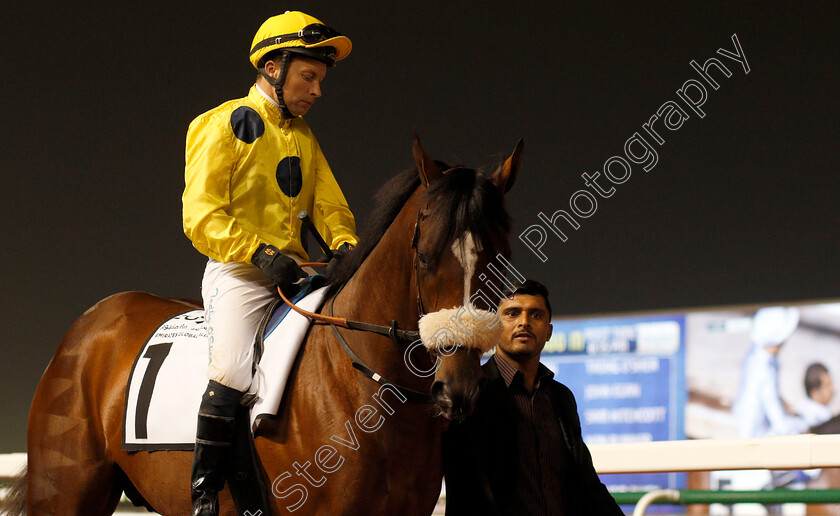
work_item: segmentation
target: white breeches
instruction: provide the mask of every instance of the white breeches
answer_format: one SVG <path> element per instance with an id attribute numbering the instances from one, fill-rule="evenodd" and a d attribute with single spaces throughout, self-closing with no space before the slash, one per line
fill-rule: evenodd
<path id="1" fill-rule="evenodd" d="M 256 331 L 267 306 L 277 296 L 273 284 L 255 265 L 235 262 L 225 264 L 209 258 L 204 274 L 202 284 L 202 296 L 205 308 L 209 346 L 208 379 L 216 381 L 228 387 L 241 391 L 247 391 L 251 383 Z"/>

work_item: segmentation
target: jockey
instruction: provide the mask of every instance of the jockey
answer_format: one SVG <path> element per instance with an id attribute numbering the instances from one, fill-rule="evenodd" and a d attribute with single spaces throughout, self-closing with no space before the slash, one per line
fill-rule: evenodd
<path id="1" fill-rule="evenodd" d="M 316 139 L 302 117 L 321 94 L 321 84 L 328 68 L 351 53 L 351 40 L 302 12 L 290 12 L 267 19 L 255 34 L 249 59 L 259 73 L 246 98 L 229 101 L 197 117 L 189 126 L 186 142 L 185 188 L 183 196 L 183 229 L 197 250 L 209 257 L 202 282 L 210 355 L 208 371 L 209 382 L 199 408 L 192 478 L 193 515 L 215 515 L 218 511 L 217 494 L 224 484 L 224 463 L 233 438 L 235 414 L 252 381 L 255 331 L 266 307 L 276 296 L 275 284 L 290 294 L 296 287 L 295 283 L 307 276 L 297 264 L 308 258 L 301 241 L 302 226 L 296 214 L 306 209 L 329 244 L 340 255 L 357 243 L 355 220 Z"/>

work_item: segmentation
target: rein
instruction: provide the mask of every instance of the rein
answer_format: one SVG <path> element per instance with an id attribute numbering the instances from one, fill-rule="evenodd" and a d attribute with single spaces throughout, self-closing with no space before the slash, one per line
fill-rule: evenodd
<path id="1" fill-rule="evenodd" d="M 305 317 L 319 323 L 328 324 L 332 329 L 337 341 L 351 360 L 353 367 L 380 385 L 391 385 L 411 403 L 431 404 L 432 400 L 430 395 L 390 382 L 367 366 L 364 362 L 350 347 L 338 330 L 337 326 L 356 331 L 370 332 L 389 337 L 397 346 L 400 341 L 414 341 L 419 339 L 419 332 L 398 329 L 396 320 L 392 320 L 390 326 L 379 325 L 355 321 L 349 321 L 345 318 L 333 316 L 333 306 L 338 293 L 330 300 L 329 309 L 329 316 L 307 311 L 296 306 L 283 294 L 282 290 L 278 288 L 278 292 L 285 303 L 292 309 Z"/>
<path id="2" fill-rule="evenodd" d="M 419 331 L 400 330 L 397 326 L 396 321 L 392 321 L 391 326 L 387 326 L 348 320 L 342 317 L 334 317 L 332 309 L 335 297 L 331 300 L 329 311 L 330 315 L 328 316 L 308 311 L 298 307 L 294 304 L 285 296 L 279 287 L 278 292 L 283 301 L 293 310 L 302 315 L 316 322 L 333 326 L 340 326 L 352 330 L 358 331 L 371 332 L 386 336 L 394 340 L 414 341 L 419 338 Z"/>
<path id="3" fill-rule="evenodd" d="M 277 290 L 281 298 L 291 309 L 315 322 L 330 325 L 335 336 L 344 351 L 351 360 L 353 367 L 380 385 L 390 384 L 395 388 L 408 400 L 414 403 L 431 404 L 432 400 L 429 394 L 417 391 L 388 381 L 365 364 L 351 348 L 338 330 L 337 326 L 356 331 L 370 332 L 389 337 L 395 345 L 399 345 L 400 341 L 414 342 L 420 338 L 420 332 L 399 329 L 396 320 L 392 320 L 390 326 L 380 325 L 349 320 L 341 317 L 335 317 L 333 310 L 335 300 L 343 289 L 343 285 L 330 301 L 327 316 L 302 309 L 293 304 L 283 293 L 279 286 Z M 420 222 L 428 216 L 428 209 L 419 209 L 410 246 L 415 252 L 413 263 L 417 293 L 417 304 L 419 316 L 426 314 L 422 298 L 420 280 L 420 262 L 426 263 L 422 253 L 418 248 L 420 233 Z M 325 264 L 314 262 L 299 263 L 300 266 L 320 266 Z"/>
<path id="4" fill-rule="evenodd" d="M 301 262 L 297 265 L 302 268 L 305 267 L 325 267 L 329 264 L 326 262 Z"/>
<path id="5" fill-rule="evenodd" d="M 417 340 L 420 336 L 418 331 L 399 330 L 396 321 L 392 321 L 391 326 L 386 326 L 347 320 L 346 318 L 334 317 L 332 309 L 335 298 L 343 287 L 336 294 L 331 301 L 328 316 L 307 311 L 298 307 L 285 297 L 282 291 L 278 286 L 278 293 L 283 300 L 290 308 L 313 321 L 342 327 L 353 330 L 371 332 L 386 336 L 394 341 L 401 340 Z M 418 213 L 411 242 L 411 247 L 415 252 L 413 263 L 417 293 L 417 301 L 418 313 L 421 317 L 426 314 L 423 303 L 420 286 L 420 262 L 425 263 L 425 258 L 417 246 L 420 238 L 420 222 L 428 216 L 428 209 L 420 209 Z M 300 262 L 299 267 L 317 267 L 329 265 L 323 262 Z"/>

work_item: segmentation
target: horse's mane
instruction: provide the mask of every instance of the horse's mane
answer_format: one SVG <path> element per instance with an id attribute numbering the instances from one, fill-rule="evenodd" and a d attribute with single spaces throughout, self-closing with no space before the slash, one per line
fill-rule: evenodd
<path id="1" fill-rule="evenodd" d="M 412 168 L 404 171 L 388 181 L 379 189 L 375 195 L 376 206 L 363 233 L 359 235 L 359 243 L 342 260 L 329 275 L 327 280 L 330 285 L 325 295 L 327 299 L 332 297 L 346 284 L 379 242 L 387 229 L 396 217 L 408 199 L 420 184 L 419 176 L 416 170 Z"/>
<path id="2" fill-rule="evenodd" d="M 509 250 L 506 238 L 500 239 L 493 236 L 502 231 L 506 236 L 510 229 L 510 218 L 504 207 L 502 195 L 488 176 L 478 170 L 462 167 L 451 168 L 445 164 L 435 161 L 440 169 L 449 171 L 431 185 L 428 195 L 434 206 L 425 224 L 438 229 L 426 253 L 428 267 L 433 270 L 442 255 L 455 239 L 468 230 L 472 235 L 479 249 L 494 249 L 509 256 Z M 420 183 L 419 175 L 414 167 L 394 176 L 378 190 L 375 196 L 376 206 L 357 246 L 341 261 L 328 278 L 329 287 L 326 293 L 326 299 L 332 297 L 349 281 L 378 243 Z"/>

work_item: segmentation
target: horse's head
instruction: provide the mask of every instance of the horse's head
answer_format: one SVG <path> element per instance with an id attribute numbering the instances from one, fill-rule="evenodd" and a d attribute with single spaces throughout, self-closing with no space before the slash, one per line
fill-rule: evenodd
<path id="1" fill-rule="evenodd" d="M 414 148 L 415 168 L 396 176 L 378 191 L 378 202 L 359 244 L 332 272 L 326 298 L 345 294 L 336 306 L 346 316 L 373 322 L 391 320 L 404 329 L 416 324 L 419 318 L 422 339 L 403 349 L 401 361 L 388 360 L 373 364 L 377 376 L 416 391 L 430 391 L 441 414 L 448 418 L 462 418 L 471 412 L 484 379 L 479 363 L 482 352 L 492 349 L 498 340 L 499 323 L 494 311 L 501 296 L 499 277 L 508 264 L 510 222 L 502 199 L 515 180 L 522 156 L 522 141 L 517 145 L 512 155 L 490 176 L 466 167 L 451 167 L 432 160 L 415 139 Z M 362 350 L 370 357 L 392 357 L 393 343 L 388 339 L 370 339 Z"/>
<path id="2" fill-rule="evenodd" d="M 462 167 L 451 168 L 430 158 L 415 138 L 414 149 L 415 162 L 422 186 L 415 193 L 421 193 L 411 246 L 414 252 L 414 283 L 411 287 L 416 293 L 423 343 L 434 357 L 436 369 L 431 391 L 434 400 L 442 415 L 449 419 L 461 419 L 472 411 L 485 378 L 480 367 L 480 355 L 494 347 L 499 337 L 500 325 L 495 310 L 499 295 L 497 274 L 505 268 L 498 257 L 510 256 L 508 237 L 510 222 L 502 199 L 515 180 L 521 160 L 523 143 L 519 142 L 511 156 L 490 177 L 474 169 Z"/>

